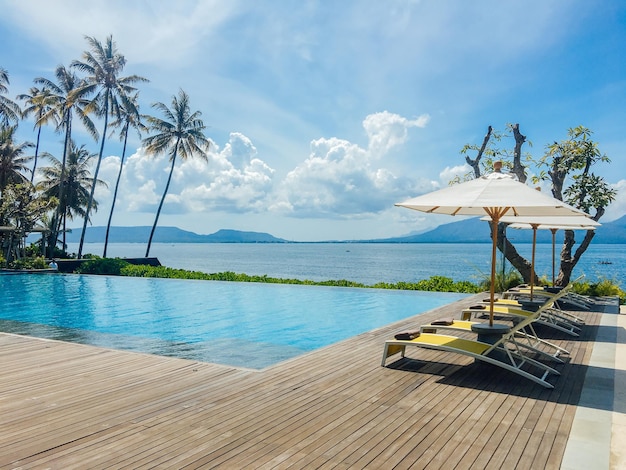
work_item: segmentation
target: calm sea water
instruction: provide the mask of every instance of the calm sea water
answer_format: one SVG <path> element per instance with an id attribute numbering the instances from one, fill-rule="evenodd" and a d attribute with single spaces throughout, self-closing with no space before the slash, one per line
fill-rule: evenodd
<path id="1" fill-rule="evenodd" d="M 461 299 L 463 294 L 271 284 L 100 276 L 18 274 L 0 276 L 0 291 L 3 295 L 0 304 L 0 331 L 75 342 L 251 368 L 262 368 L 272 364 Z"/>
<path id="2" fill-rule="evenodd" d="M 253 244 L 152 244 L 150 255 L 157 257 L 164 266 L 211 273 L 226 271 L 283 278 L 307 279 L 316 281 L 344 279 L 370 285 L 380 282 L 414 282 L 436 275 L 442 275 L 457 280 L 481 281 L 490 274 L 491 244 L 370 244 L 350 243 Z M 574 277 L 584 273 L 589 281 L 605 277 L 623 284 L 626 279 L 626 245 L 596 245 L 592 244 L 574 270 Z M 538 274 L 552 279 L 552 244 L 538 244 L 536 257 Z M 145 244 L 109 244 L 108 256 L 127 257 L 142 257 L 145 253 Z M 84 253 L 102 254 L 102 244 L 85 244 Z M 532 251 L 532 244 L 520 244 L 516 247 L 521 254 L 530 260 Z M 69 244 L 69 251 L 77 251 L 77 245 Z M 557 261 L 559 256 L 557 245 Z"/>

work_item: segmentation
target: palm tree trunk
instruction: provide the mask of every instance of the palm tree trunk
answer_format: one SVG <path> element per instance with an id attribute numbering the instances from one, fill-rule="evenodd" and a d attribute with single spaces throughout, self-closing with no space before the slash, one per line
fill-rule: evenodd
<path id="1" fill-rule="evenodd" d="M 161 212 L 164 201 L 168 192 L 174 169 L 177 152 L 179 141 L 179 139 L 176 143 L 172 157 L 172 162 L 168 178 L 164 192 L 157 210 L 156 217 L 150 234 L 146 251 L 145 256 L 148 259 L 152 241 L 158 222 L 159 217 Z"/>
<path id="2" fill-rule="evenodd" d="M 99 171 L 102 159 L 104 146 L 108 124 L 108 94 L 105 99 L 104 112 L 104 126 L 99 153 L 98 159 L 94 173 L 91 190 L 82 229 L 77 258 L 81 259 L 87 225 L 89 218 L 94 196 L 95 189 Z"/>
<path id="3" fill-rule="evenodd" d="M 120 181 L 124 162 L 127 143 L 127 136 L 129 125 L 128 121 L 125 125 L 124 134 L 124 142 L 122 155 L 120 165 L 119 171 L 117 177 L 111 208 L 107 224 L 103 253 L 103 258 L 107 258 L 107 250 L 108 244 L 109 234 L 117 196 Z"/>
<path id="4" fill-rule="evenodd" d="M 33 183 L 35 171 L 36 171 L 38 156 L 38 152 L 40 143 L 41 125 L 38 129 L 37 139 L 36 144 L 33 167 L 31 175 L 30 182 Z"/>
<path id="5" fill-rule="evenodd" d="M 70 110 L 67 110 L 65 118 L 66 122 L 65 125 L 66 131 L 63 154 L 61 172 L 59 186 L 59 204 L 53 217 L 52 230 L 53 228 L 52 242 L 49 246 L 50 253 L 49 258 L 54 257 L 54 249 L 56 246 L 58 238 L 58 234 L 62 218 L 61 209 L 65 210 L 65 206 L 63 203 L 65 182 L 66 164 L 68 151 L 71 141 L 71 117 Z"/>
<path id="6" fill-rule="evenodd" d="M 65 253 L 67 245 L 66 243 L 67 223 L 67 214 L 64 214 L 63 219 L 63 230 L 62 245 L 62 249 Z"/>

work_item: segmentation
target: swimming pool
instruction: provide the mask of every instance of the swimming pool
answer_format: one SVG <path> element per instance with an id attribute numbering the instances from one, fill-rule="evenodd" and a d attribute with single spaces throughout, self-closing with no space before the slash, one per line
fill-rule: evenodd
<path id="1" fill-rule="evenodd" d="M 19 274 L 15 275 L 0 275 L 0 331 L 80 343 L 257 369 L 276 363 L 466 297 L 465 294 L 272 284 L 139 278 L 61 274 Z"/>

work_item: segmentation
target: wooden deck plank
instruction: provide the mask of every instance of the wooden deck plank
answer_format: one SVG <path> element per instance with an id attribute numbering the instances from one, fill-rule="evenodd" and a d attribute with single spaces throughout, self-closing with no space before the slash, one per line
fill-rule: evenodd
<path id="1" fill-rule="evenodd" d="M 265 369 L 256 371 L 5 334 L 0 334 L 0 412 L 4 418 L 0 433 L 0 467 L 7 468 L 261 468 L 267 469 L 322 468 L 558 468 L 564 452 L 600 316 L 592 312 L 581 312 L 588 324 L 579 339 L 552 334 L 552 340 L 572 350 L 570 359 L 557 367 L 564 374 L 555 380 L 555 390 L 546 390 L 518 376 L 462 356 L 414 348 L 401 360 L 390 359 L 388 368 L 379 367 L 383 343 L 396 332 L 409 329 L 436 318 L 458 315 L 462 307 L 476 301 L 469 299 L 376 330 Z"/>

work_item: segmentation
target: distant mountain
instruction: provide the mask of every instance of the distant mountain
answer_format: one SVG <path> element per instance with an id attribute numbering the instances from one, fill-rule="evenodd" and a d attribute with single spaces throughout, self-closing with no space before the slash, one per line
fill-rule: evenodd
<path id="1" fill-rule="evenodd" d="M 370 242 L 383 243 L 490 243 L 489 225 L 486 221 L 482 221 L 478 218 L 471 218 L 439 226 L 432 230 L 421 234 L 390 238 L 386 239 L 370 240 Z M 612 244 L 626 244 L 626 215 L 617 220 L 606 223 L 597 228 L 593 243 Z M 532 243 L 532 229 L 507 229 L 507 236 L 515 243 Z M 537 243 L 551 243 L 552 235 L 549 230 L 539 229 L 537 233 Z M 557 233 L 557 241 L 562 242 L 564 233 L 560 229 Z"/>
<path id="2" fill-rule="evenodd" d="M 597 234 L 593 241 L 597 243 L 618 244 L 622 244 L 626 243 L 626 214 L 619 219 L 608 223 L 605 223 L 597 229 Z"/>
<path id="3" fill-rule="evenodd" d="M 477 218 L 472 218 L 441 225 L 430 231 L 398 237 L 382 239 L 344 241 L 355 243 L 490 243 L 489 224 Z M 174 227 L 157 227 L 153 242 L 158 243 L 294 243 L 266 233 L 231 230 L 223 229 L 208 235 L 201 235 Z M 617 220 L 602 224 L 596 231 L 593 243 L 612 244 L 626 244 L 626 215 Z M 147 243 L 151 227 L 142 226 L 138 227 L 111 227 L 109 243 Z M 507 236 L 515 243 L 532 243 L 532 231 L 523 229 L 507 229 Z M 103 243 L 106 227 L 88 227 L 85 239 L 88 243 Z M 552 237 L 550 230 L 540 230 L 537 233 L 537 243 L 551 243 Z M 68 243 L 76 243 L 80 241 L 80 229 L 75 229 L 66 235 Z M 561 229 L 557 234 L 557 241 L 562 244 L 563 232 Z M 583 239 L 577 236 L 577 240 Z"/>
<path id="4" fill-rule="evenodd" d="M 478 218 L 472 218 L 441 225 L 432 230 L 422 233 L 377 240 L 372 240 L 372 242 L 392 243 L 484 243 L 489 241 L 489 230 L 487 222 L 482 221 Z"/>
<path id="5" fill-rule="evenodd" d="M 287 241 L 265 233 L 230 230 L 223 229 L 209 235 L 201 235 L 174 227 L 156 227 L 153 243 L 283 243 Z M 109 243 L 147 243 L 150 234 L 151 226 L 138 226 L 136 227 L 111 227 L 109 237 Z M 88 227 L 85 236 L 85 243 L 104 243 L 106 227 L 100 226 Z M 68 243 L 76 243 L 80 242 L 81 229 L 75 229 L 65 237 Z"/>

